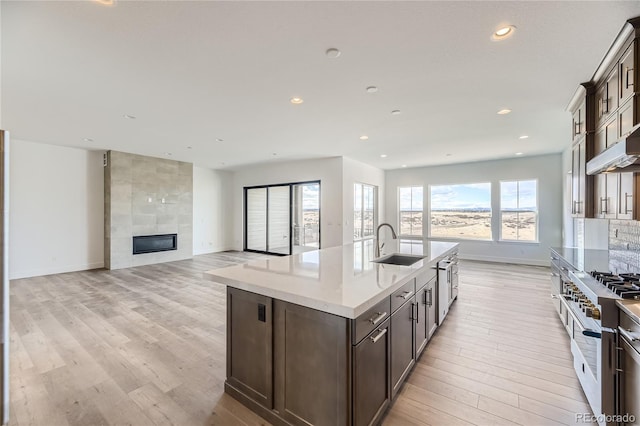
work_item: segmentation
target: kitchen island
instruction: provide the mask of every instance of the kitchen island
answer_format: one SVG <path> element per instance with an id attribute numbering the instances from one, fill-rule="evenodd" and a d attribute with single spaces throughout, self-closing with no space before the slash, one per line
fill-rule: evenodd
<path id="1" fill-rule="evenodd" d="M 457 253 L 457 244 L 425 241 L 410 242 L 398 241 L 388 251 L 421 256 L 413 265 L 405 266 L 373 262 L 373 240 L 283 257 L 270 258 L 205 273 L 206 278 L 227 286 L 227 375 L 225 391 L 274 424 L 365 425 L 379 421 L 437 327 L 437 263 Z"/>

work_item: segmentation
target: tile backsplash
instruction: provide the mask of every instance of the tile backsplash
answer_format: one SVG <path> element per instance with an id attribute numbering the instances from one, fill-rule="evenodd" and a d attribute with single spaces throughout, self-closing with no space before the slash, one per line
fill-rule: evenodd
<path id="1" fill-rule="evenodd" d="M 629 220 L 610 220 L 609 225 L 609 245 L 610 267 L 614 272 L 636 272 L 640 271 L 640 222 Z"/>

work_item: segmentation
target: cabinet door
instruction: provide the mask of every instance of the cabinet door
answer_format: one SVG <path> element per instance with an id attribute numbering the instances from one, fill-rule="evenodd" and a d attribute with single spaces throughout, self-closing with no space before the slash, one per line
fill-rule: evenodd
<path id="1" fill-rule="evenodd" d="M 634 219 L 634 172 L 619 173 L 619 198 L 617 219 Z"/>
<path id="2" fill-rule="evenodd" d="M 428 322 L 427 314 L 428 314 L 428 303 L 427 285 L 417 292 L 415 304 L 415 317 L 416 321 L 415 328 L 415 358 L 416 361 L 426 346 L 429 337 Z"/>
<path id="3" fill-rule="evenodd" d="M 617 114 L 619 131 L 617 133 L 617 138 L 621 138 L 625 137 L 630 134 L 632 129 L 634 125 L 634 98 L 628 100 L 625 104 L 621 106 Z M 612 144 L 616 141 L 611 141 Z"/>
<path id="4" fill-rule="evenodd" d="M 595 180 L 595 189 L 596 211 L 595 213 L 597 218 L 604 218 L 607 213 L 607 174 L 599 174 L 594 176 Z"/>
<path id="5" fill-rule="evenodd" d="M 605 201 L 604 203 L 606 210 L 604 217 L 611 219 L 616 218 L 619 203 L 618 200 L 618 174 L 604 174 L 606 189 Z"/>
<path id="6" fill-rule="evenodd" d="M 437 293 L 437 283 L 435 278 L 429 282 L 427 286 L 427 312 L 428 338 L 430 338 L 433 334 L 437 327 Z"/>
<path id="7" fill-rule="evenodd" d="M 571 212 L 573 216 L 578 217 L 579 215 L 579 203 L 581 199 L 580 194 L 580 175 L 581 171 L 580 164 L 580 146 L 576 145 L 572 151 L 572 199 Z"/>
<path id="8" fill-rule="evenodd" d="M 260 404 L 270 409 L 273 407 L 273 376 L 272 364 L 273 356 L 272 331 L 273 327 L 272 316 L 272 298 L 228 287 L 227 292 L 227 383 Z"/>
<path id="9" fill-rule="evenodd" d="M 388 319 L 354 348 L 353 361 L 353 417 L 355 426 L 363 426 L 373 424 L 379 421 L 390 401 L 390 395 L 391 389 L 389 381 L 390 373 L 390 349 L 391 345 L 389 329 L 390 320 Z"/>
<path id="10" fill-rule="evenodd" d="M 415 298 L 401 306 L 391 317 L 391 372 L 392 398 L 394 398 L 406 376 L 415 362 L 415 352 L 413 344 L 414 340 L 414 306 Z"/>
<path id="11" fill-rule="evenodd" d="M 600 84 L 596 90 L 596 123 L 598 127 L 600 125 L 609 118 L 613 111 L 615 111 L 618 105 L 619 96 L 618 91 L 618 78 L 617 65 L 604 81 Z"/>
<path id="12" fill-rule="evenodd" d="M 572 117 L 572 140 L 575 141 L 582 135 L 585 133 L 586 127 L 586 122 L 585 118 L 586 114 L 586 105 L 584 101 L 577 110 L 573 112 Z"/>
<path id="13" fill-rule="evenodd" d="M 274 407 L 282 418 L 294 425 L 346 425 L 350 423 L 350 412 L 348 404 L 349 386 L 349 368 L 351 343 L 349 325 L 349 319 L 283 301 L 274 300 L 274 378 L 275 382 Z"/>
<path id="14" fill-rule="evenodd" d="M 635 40 L 623 55 L 620 62 L 619 73 L 620 97 L 620 104 L 621 104 L 634 93 L 636 71 L 635 73 L 634 59 L 635 57 L 634 52 Z"/>

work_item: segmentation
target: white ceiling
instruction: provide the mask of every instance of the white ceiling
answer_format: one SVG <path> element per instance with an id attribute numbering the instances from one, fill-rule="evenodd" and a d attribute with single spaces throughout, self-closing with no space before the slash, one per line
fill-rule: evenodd
<path id="1" fill-rule="evenodd" d="M 570 141 L 570 117 L 564 110 L 578 83 L 589 80 L 626 19 L 640 15 L 640 1 L 444 2 L 206 2 L 118 2 L 110 8 L 93 1 L 2 1 L 2 125 L 17 139 L 93 149 L 109 149 L 181 160 L 217 169 L 229 169 L 250 163 L 343 155 L 385 169 L 513 157 L 516 152 L 533 155 L 563 151 Z M 489 35 L 503 23 L 517 26 L 514 36 L 502 42 L 492 42 Z M 343 53 L 338 59 L 329 59 L 324 52 L 333 46 Z M 295 95 L 304 98 L 303 105 L 292 105 L 288 100 Z M 496 115 L 502 107 L 514 110 L 510 115 Z M 380 91 L 366 94 L 365 87 L 375 85 Z M 403 111 L 399 116 L 389 114 L 394 108 Z M 136 116 L 135 120 L 122 118 L 124 114 Z"/>

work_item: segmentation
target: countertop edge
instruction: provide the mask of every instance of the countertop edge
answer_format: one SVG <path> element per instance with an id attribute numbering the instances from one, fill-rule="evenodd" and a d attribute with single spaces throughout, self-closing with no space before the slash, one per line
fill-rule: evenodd
<path id="1" fill-rule="evenodd" d="M 423 266 L 419 268 L 410 270 L 408 274 L 392 286 L 387 287 L 371 298 L 354 308 L 347 307 L 330 303 L 319 301 L 315 299 L 293 294 L 267 287 L 260 286 L 230 278 L 216 275 L 214 270 L 203 272 L 204 278 L 210 281 L 230 287 L 239 289 L 310 308 L 350 319 L 354 319 L 368 310 L 400 288 L 410 280 L 413 279 L 459 248 L 459 244 L 455 243 L 455 245 L 443 252 L 438 256 L 428 261 L 422 260 Z"/>
<path id="2" fill-rule="evenodd" d="M 627 300 L 621 299 L 623 300 L 616 300 L 616 305 L 626 314 L 630 316 L 633 321 L 640 325 L 640 301 L 632 300 L 627 299 Z M 638 310 L 635 312 L 629 308 L 630 307 L 626 305 L 632 305 Z"/>

